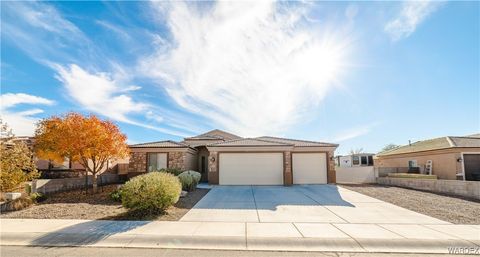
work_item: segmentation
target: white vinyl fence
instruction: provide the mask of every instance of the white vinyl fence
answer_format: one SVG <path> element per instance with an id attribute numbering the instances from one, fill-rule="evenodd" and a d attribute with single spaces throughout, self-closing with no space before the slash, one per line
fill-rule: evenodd
<path id="1" fill-rule="evenodd" d="M 375 171 L 373 166 L 357 167 L 339 167 L 335 167 L 336 173 L 336 183 L 353 183 L 357 184 L 366 183 L 376 183 L 376 178 Z"/>

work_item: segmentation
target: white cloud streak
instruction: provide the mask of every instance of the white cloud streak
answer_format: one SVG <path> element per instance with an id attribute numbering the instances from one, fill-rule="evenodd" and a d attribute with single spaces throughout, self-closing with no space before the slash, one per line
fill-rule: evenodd
<path id="1" fill-rule="evenodd" d="M 40 119 L 34 115 L 43 113 L 42 109 L 37 108 L 20 111 L 11 110 L 15 107 L 19 105 L 46 105 L 50 106 L 56 103 L 51 100 L 37 96 L 21 93 L 8 93 L 0 96 L 0 106 L 1 116 L 3 120 L 7 123 L 15 134 L 21 136 L 33 136 L 35 128 L 35 123 Z"/>
<path id="2" fill-rule="evenodd" d="M 212 121 L 215 125 L 242 135 L 279 134 L 300 121 L 314 109 L 330 89 L 335 86 L 345 66 L 349 47 L 348 39 L 330 32 L 329 28 L 322 27 L 318 28 L 302 26 L 302 18 L 304 13 L 308 12 L 308 5 L 289 5 L 272 2 L 221 2 L 216 3 L 209 9 L 199 9 L 192 5 L 176 2 L 166 7 L 165 3 L 152 3 L 163 16 L 166 12 L 166 19 L 174 42 L 167 46 L 163 45 L 151 56 L 141 63 L 141 71 L 146 75 L 161 81 L 160 85 L 165 88 L 166 92 L 181 106 Z"/>
<path id="3" fill-rule="evenodd" d="M 62 13 L 53 6 L 47 3 L 35 2 L 9 2 L 2 5 L 2 40 L 6 39 L 38 62 L 56 71 L 57 77 L 62 83 L 69 97 L 84 109 L 109 118 L 118 121 L 176 136 L 187 136 L 182 131 L 190 131 L 192 126 L 172 129 L 167 122 L 158 125 L 159 115 L 152 119 L 152 114 L 147 116 L 145 112 L 147 108 L 152 112 L 157 112 L 161 109 L 148 103 L 143 103 L 135 99 L 134 91 L 140 90 L 141 86 L 129 82 L 134 80 L 135 74 L 128 67 L 120 64 L 111 56 L 107 56 L 107 52 L 89 39 L 83 31 L 72 22 L 65 18 Z M 97 21 L 96 24 L 120 34 L 123 39 L 127 40 L 132 39 L 122 28 L 103 21 Z M 135 120 L 131 115 L 145 116 L 145 120 L 157 122 L 155 126 Z M 164 120 L 173 120 L 181 115 L 170 112 Z M 23 125 L 35 120 L 23 119 Z M 132 50 L 131 43 L 126 50 Z M 33 127 L 33 123 L 27 126 Z"/>
<path id="4" fill-rule="evenodd" d="M 21 93 L 14 94 L 12 93 L 8 93 L 0 96 L 1 108 L 1 109 L 5 109 L 20 104 L 34 104 L 53 105 L 54 101 L 44 98 L 27 94 Z"/>
<path id="5" fill-rule="evenodd" d="M 372 129 L 379 125 L 379 122 L 375 122 L 368 124 L 359 126 L 339 132 L 338 134 L 333 137 L 332 141 L 335 142 L 340 142 L 345 141 L 359 137 L 367 134 L 371 132 Z"/>
<path id="6" fill-rule="evenodd" d="M 176 131 L 153 126 L 132 120 L 128 115 L 134 113 L 147 112 L 147 116 L 152 111 L 147 111 L 152 107 L 147 104 L 138 102 L 122 92 L 126 92 L 123 88 L 136 90 L 138 87 L 125 85 L 125 82 L 116 80 L 112 75 L 105 73 L 91 73 L 74 64 L 66 67 L 56 65 L 57 74 L 57 79 L 61 81 L 65 87 L 69 96 L 86 109 L 93 112 L 110 118 L 114 120 L 155 130 L 165 133 L 178 136 L 185 136 L 185 134 Z"/>
<path id="7" fill-rule="evenodd" d="M 384 29 L 390 36 L 393 41 L 397 41 L 404 38 L 409 37 L 424 20 L 430 15 L 441 7 L 445 2 L 424 0 L 422 1 L 406 1 L 402 4 L 402 8 L 397 17 L 391 20 L 385 25 Z"/>

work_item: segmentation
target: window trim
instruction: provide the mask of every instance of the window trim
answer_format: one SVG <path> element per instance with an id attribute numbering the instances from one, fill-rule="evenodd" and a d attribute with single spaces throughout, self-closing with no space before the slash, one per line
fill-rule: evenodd
<path id="1" fill-rule="evenodd" d="M 149 171 L 149 155 L 152 154 L 166 154 L 166 168 L 169 168 L 169 152 L 147 152 L 146 155 L 146 172 L 148 173 L 152 171 Z"/>

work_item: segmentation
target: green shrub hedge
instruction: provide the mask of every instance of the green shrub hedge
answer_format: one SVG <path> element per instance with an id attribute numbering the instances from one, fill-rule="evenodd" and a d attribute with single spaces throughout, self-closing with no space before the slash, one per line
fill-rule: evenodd
<path id="1" fill-rule="evenodd" d="M 191 191 L 195 190 L 201 178 L 201 174 L 198 172 L 191 170 L 187 170 L 189 171 L 185 171 L 178 175 L 178 179 L 179 178 L 182 185 L 182 189 L 187 191 Z"/>
<path id="2" fill-rule="evenodd" d="M 30 199 L 31 197 L 32 201 L 37 203 L 45 201 L 47 198 L 47 196 L 41 193 L 37 193 L 39 192 L 30 194 Z"/>
<path id="3" fill-rule="evenodd" d="M 121 189 L 121 200 L 123 206 L 133 211 L 140 211 L 150 213 L 161 212 L 178 201 L 182 189 L 181 184 L 178 178 L 171 174 L 163 172 L 151 172 L 146 174 L 135 177 L 124 184 Z"/>
<path id="4" fill-rule="evenodd" d="M 178 168 L 164 168 L 157 171 L 159 172 L 163 172 L 172 174 L 176 176 L 177 176 L 182 173 L 182 170 Z"/>
<path id="5" fill-rule="evenodd" d="M 121 202 L 122 197 L 121 196 L 121 191 L 122 190 L 118 189 L 114 191 L 112 191 L 109 195 L 110 199 L 111 199 L 116 202 Z"/>

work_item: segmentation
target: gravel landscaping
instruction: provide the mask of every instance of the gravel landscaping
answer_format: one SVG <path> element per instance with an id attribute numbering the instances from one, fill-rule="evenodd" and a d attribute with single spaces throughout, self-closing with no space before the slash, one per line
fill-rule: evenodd
<path id="1" fill-rule="evenodd" d="M 47 200 L 22 210 L 0 214 L 0 218 L 20 218 L 43 219 L 86 219 L 95 220 L 99 219 L 118 220 L 156 220 L 177 221 L 191 209 L 201 198 L 208 193 L 209 189 L 199 189 L 188 193 L 186 197 L 182 198 L 173 206 L 167 209 L 164 213 L 156 215 L 144 215 L 140 213 L 132 213 L 127 211 L 121 204 L 110 199 L 109 194 L 117 188 L 116 184 L 103 187 L 103 191 L 95 194 L 90 193 L 86 195 L 84 190 L 80 190 L 65 192 L 49 195 Z"/>
<path id="2" fill-rule="evenodd" d="M 453 196 L 442 195 L 434 193 L 422 191 L 391 186 L 373 185 L 374 184 L 351 185 L 343 184 L 341 187 L 367 195 L 389 203 L 423 214 L 456 224 L 480 224 L 480 201 L 476 200 Z"/>

